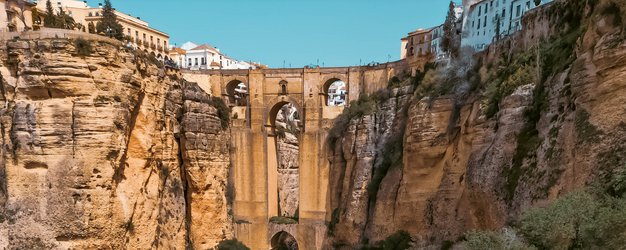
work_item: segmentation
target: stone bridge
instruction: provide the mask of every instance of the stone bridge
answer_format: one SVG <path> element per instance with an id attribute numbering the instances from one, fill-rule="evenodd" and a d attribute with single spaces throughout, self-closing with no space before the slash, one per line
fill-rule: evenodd
<path id="1" fill-rule="evenodd" d="M 337 81 L 345 81 L 347 102 L 358 99 L 361 94 L 370 94 L 381 88 L 386 88 L 390 78 L 407 70 L 406 64 L 401 61 L 369 67 L 233 70 L 184 71 L 183 75 L 188 80 L 196 82 L 211 95 L 223 97 L 232 108 L 231 130 L 233 151 L 232 160 L 232 182 L 234 189 L 233 213 L 235 222 L 235 237 L 253 249 L 271 249 L 277 247 L 275 241 L 279 234 L 287 233 L 294 237 L 300 249 L 321 249 L 326 233 L 326 228 L 331 216 L 329 200 L 329 162 L 326 138 L 335 118 L 343 111 L 344 106 L 328 106 L 327 96 L 330 85 Z M 279 109 L 287 103 L 293 104 L 300 113 L 299 132 L 299 171 L 298 224 L 278 224 L 270 222 L 270 218 L 278 216 L 277 161 L 276 133 L 274 123 Z M 237 91 L 241 90 L 244 84 L 247 88 L 247 96 L 238 99 Z"/>

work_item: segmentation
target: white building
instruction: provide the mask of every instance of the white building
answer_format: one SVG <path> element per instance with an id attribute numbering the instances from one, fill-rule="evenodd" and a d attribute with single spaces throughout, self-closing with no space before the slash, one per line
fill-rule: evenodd
<path id="1" fill-rule="evenodd" d="M 330 86 L 328 90 L 327 106 L 344 106 L 346 103 L 346 97 L 347 91 L 345 82 L 341 81 L 337 81 Z"/>
<path id="2" fill-rule="evenodd" d="M 521 20 L 525 12 L 536 7 L 552 1 L 553 0 L 541 0 L 539 5 L 535 5 L 535 0 L 482 0 L 466 6 L 466 14 L 463 23 L 463 31 L 461 45 L 463 47 L 468 46 L 478 51 L 484 50 L 489 45 L 496 40 L 514 33 L 522 29 Z"/>
<path id="3" fill-rule="evenodd" d="M 197 45 L 197 44 L 190 42 L 186 42 L 179 48 L 171 48 L 170 57 L 179 67 L 192 70 L 213 69 L 253 69 L 257 67 L 250 63 L 236 60 L 227 56 L 220 52 L 220 50 L 208 44 Z"/>

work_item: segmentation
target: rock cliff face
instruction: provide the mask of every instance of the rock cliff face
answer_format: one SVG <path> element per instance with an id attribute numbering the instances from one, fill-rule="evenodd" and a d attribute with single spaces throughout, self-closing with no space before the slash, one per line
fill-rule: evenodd
<path id="1" fill-rule="evenodd" d="M 0 248 L 160 248 L 211 247 L 232 234 L 226 188 L 230 163 L 228 135 L 222 127 L 214 101 L 196 85 L 179 80 L 177 75 L 159 68 L 145 56 L 128 51 L 115 42 L 55 39 L 15 40 L 0 44 L 0 75 L 3 105 L 0 114 L 2 143 L 0 165 Z"/>
<path id="2" fill-rule="evenodd" d="M 591 15 L 592 10 L 588 7 L 583 10 L 590 18 L 575 46 L 572 63 L 535 82 L 524 82 L 499 102 L 499 111 L 492 117 L 487 116 L 487 106 L 482 92 L 470 92 L 463 95 L 446 95 L 433 98 L 423 97 L 422 93 L 395 89 L 392 97 L 378 103 L 378 109 L 372 114 L 352 119 L 343 136 L 339 138 L 331 154 L 331 216 L 329 244 L 336 247 L 351 246 L 379 241 L 401 230 L 409 233 L 417 242 L 417 247 L 440 246 L 445 241 L 457 241 L 467 230 L 478 229 L 498 230 L 532 206 L 546 204 L 562 195 L 594 183 L 603 183 L 606 176 L 626 164 L 623 142 L 626 138 L 626 80 L 626 45 L 620 32 L 623 27 L 612 25 L 611 17 Z M 387 140 L 402 131 L 401 146 L 397 149 L 402 155 L 401 163 L 389 166 L 382 163 L 389 156 Z M 496 50 L 483 53 L 484 67 L 477 72 L 485 72 L 494 55 L 501 55 Z M 527 110 L 540 106 L 536 122 L 529 123 Z M 526 135 L 529 125 L 536 129 L 536 135 Z M 529 45 L 516 49 L 514 53 L 531 49 Z"/>
<path id="3" fill-rule="evenodd" d="M 299 202 L 299 142 L 296 136 L 298 127 L 293 116 L 297 117 L 297 111 L 295 107 L 288 105 L 284 105 L 278 113 L 276 119 L 276 126 L 279 131 L 277 140 L 278 166 L 278 182 L 279 216 L 288 217 L 297 217 Z"/>

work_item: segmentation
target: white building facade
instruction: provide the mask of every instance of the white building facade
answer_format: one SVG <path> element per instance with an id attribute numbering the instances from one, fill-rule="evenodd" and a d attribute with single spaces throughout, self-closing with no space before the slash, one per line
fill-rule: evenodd
<path id="1" fill-rule="evenodd" d="M 483 0 L 464 7 L 468 8 L 463 22 L 463 30 L 461 44 L 462 47 L 471 47 L 477 51 L 481 51 L 485 49 L 494 41 L 512 34 L 522 29 L 521 19 L 526 12 L 534 8 L 550 2 L 553 0 L 540 0 L 538 6 L 535 0 Z"/>
<path id="2" fill-rule="evenodd" d="M 220 50 L 208 44 L 197 45 L 196 43 L 188 42 L 183 44 L 180 48 L 171 48 L 170 57 L 177 66 L 181 68 L 193 70 L 218 69 L 253 69 L 257 67 L 250 63 L 236 60 L 227 56 L 220 52 Z"/>

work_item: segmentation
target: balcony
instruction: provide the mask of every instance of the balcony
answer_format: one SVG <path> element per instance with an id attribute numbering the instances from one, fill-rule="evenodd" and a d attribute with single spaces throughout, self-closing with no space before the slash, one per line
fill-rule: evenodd
<path id="1" fill-rule="evenodd" d="M 151 42 L 150 47 L 152 50 L 156 50 L 156 46 L 153 42 L 152 44 Z"/>
<path id="2" fill-rule="evenodd" d="M 144 41 L 143 44 L 144 47 L 147 48 L 149 47 L 149 43 L 146 41 Z"/>
<path id="3" fill-rule="evenodd" d="M 159 52 L 163 52 L 163 46 L 162 45 L 158 45 L 157 48 L 157 49 Z"/>

